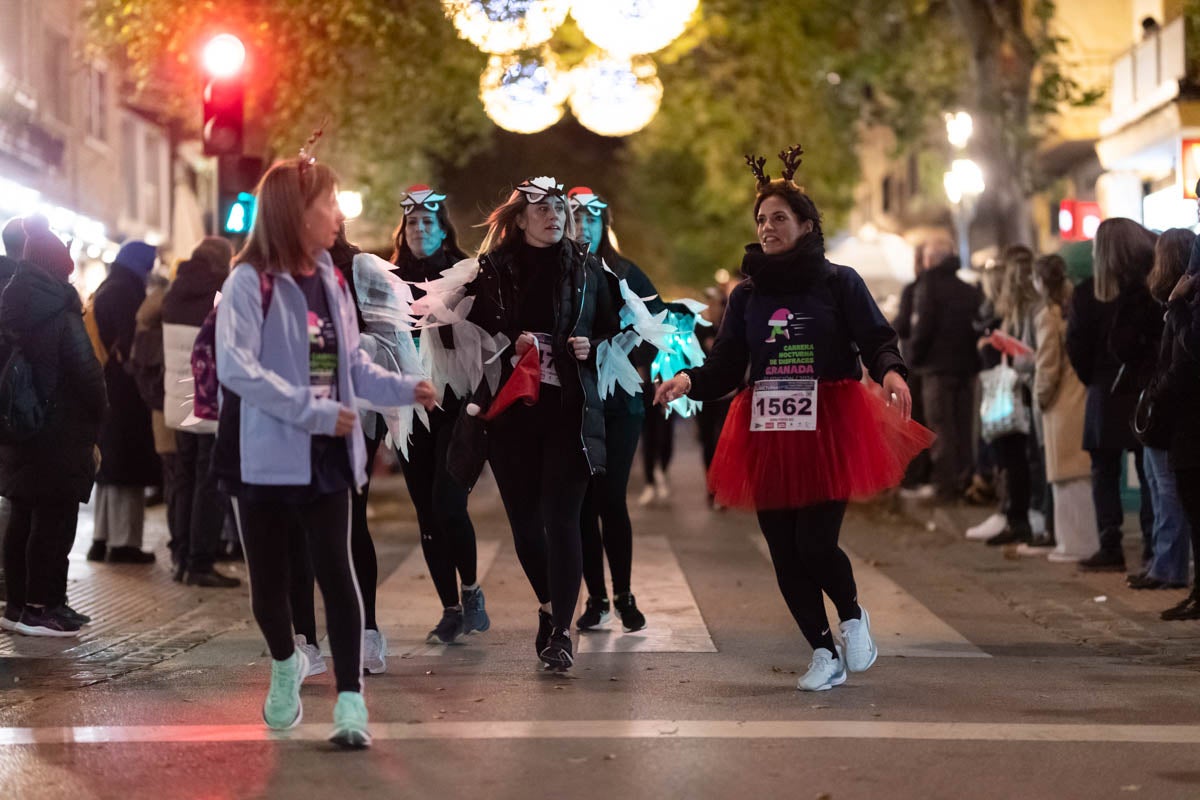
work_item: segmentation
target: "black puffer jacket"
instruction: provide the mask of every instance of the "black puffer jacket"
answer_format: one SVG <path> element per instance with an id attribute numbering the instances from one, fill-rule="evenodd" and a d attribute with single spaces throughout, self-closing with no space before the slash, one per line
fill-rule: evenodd
<path id="1" fill-rule="evenodd" d="M 565 239 L 557 245 L 561 267 L 557 281 L 552 350 L 566 401 L 579 409 L 581 437 L 592 474 L 604 473 L 606 465 L 604 411 L 598 390 L 595 355 L 598 342 L 619 333 L 619 322 L 608 282 L 599 261 L 576 242 Z M 517 319 L 520 294 L 514 262 L 518 246 L 503 244 L 492 252 L 479 257 L 480 273 L 467 289 L 475 298 L 469 319 L 493 335 L 503 333 L 514 343 L 522 331 Z M 573 357 L 567 343 L 568 338 L 585 335 L 594 343 L 589 358 L 582 362 Z M 509 359 L 502 357 L 504 381 L 512 373 Z"/>
<path id="2" fill-rule="evenodd" d="M 105 379 L 111 411 L 102 428 L 100 446 L 103 458 L 97 481 L 101 483 L 134 486 L 150 486 L 161 480 L 161 466 L 155 448 L 150 411 L 137 389 L 136 383 L 124 366 L 130 356 L 136 328 L 136 313 L 145 298 L 145 282 L 141 276 L 115 263 L 109 275 L 96 291 L 94 305 L 97 324 L 103 346 L 112 354 L 104 368 Z"/>
<path id="3" fill-rule="evenodd" d="M 1196 413 L 1200 406 L 1200 292 L 1194 287 L 1189 294 L 1175 299 L 1168 304 L 1163 338 L 1163 351 L 1168 354 L 1168 363 L 1156 386 L 1156 413 L 1160 413 L 1157 403 L 1168 404 L 1161 410 L 1170 421 L 1169 451 L 1171 466 L 1176 470 L 1200 470 L 1200 414 Z"/>
<path id="4" fill-rule="evenodd" d="M 93 452 L 107 405 L 103 375 L 83 325 L 80 299 L 72 286 L 31 265 L 24 265 L 0 296 L 0 314 L 5 334 L 16 338 L 32 366 L 39 389 L 49 398 L 49 413 L 43 430 L 27 443 L 0 447 L 0 496 L 36 504 L 86 502 L 91 492 L 95 470 Z"/>

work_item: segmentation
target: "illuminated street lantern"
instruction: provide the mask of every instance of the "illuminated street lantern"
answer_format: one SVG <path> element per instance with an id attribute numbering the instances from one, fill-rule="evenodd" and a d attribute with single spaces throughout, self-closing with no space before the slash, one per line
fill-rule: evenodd
<path id="1" fill-rule="evenodd" d="M 572 15 L 584 35 L 597 46 L 615 55 L 630 56 L 655 52 L 665 47 L 681 35 L 698 7 L 699 0 L 574 0 L 571 10 Z"/>
<path id="2" fill-rule="evenodd" d="M 663 94 L 663 86 L 657 75 L 654 61 L 643 56 L 632 60 L 602 54 L 590 57 L 570 72 L 571 85 L 570 108 L 579 122 L 593 132 L 607 136 L 627 136 L 645 127 L 657 114 Z"/>
<path id="3" fill-rule="evenodd" d="M 500 128 L 519 133 L 535 133 L 550 127 L 562 117 L 570 85 L 562 74 L 557 61 L 548 50 L 537 56 L 492 56 L 481 78 L 480 96 L 487 114 Z"/>
<path id="4" fill-rule="evenodd" d="M 355 219 L 361 215 L 363 210 L 363 202 L 362 193 L 355 191 L 339 191 L 337 195 L 337 202 L 342 213 L 347 220 L 351 220 Z"/>
<path id="5" fill-rule="evenodd" d="M 556 29 L 564 22 L 570 7 L 570 0 L 442 0 L 443 9 L 454 25 L 460 36 L 487 53 L 502 54 L 538 46 L 550 39 Z"/>

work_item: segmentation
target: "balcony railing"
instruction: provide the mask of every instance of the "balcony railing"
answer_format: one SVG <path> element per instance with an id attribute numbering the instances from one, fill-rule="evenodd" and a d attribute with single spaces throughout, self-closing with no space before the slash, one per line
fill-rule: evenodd
<path id="1" fill-rule="evenodd" d="M 1184 19 L 1179 18 L 1166 25 L 1157 34 L 1147 37 L 1113 63 L 1111 90 L 1112 116 L 1117 117 L 1123 116 L 1133 108 L 1160 95 L 1164 84 L 1181 81 L 1187 77 L 1186 38 Z"/>

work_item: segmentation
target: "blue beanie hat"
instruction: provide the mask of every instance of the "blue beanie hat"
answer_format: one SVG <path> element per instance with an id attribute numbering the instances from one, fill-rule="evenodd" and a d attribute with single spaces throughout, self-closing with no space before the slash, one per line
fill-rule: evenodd
<path id="1" fill-rule="evenodd" d="M 144 278 L 148 275 L 155 265 L 157 254 L 156 248 L 140 240 L 132 240 L 124 243 L 120 248 L 115 259 L 115 263 L 126 268 Z"/>

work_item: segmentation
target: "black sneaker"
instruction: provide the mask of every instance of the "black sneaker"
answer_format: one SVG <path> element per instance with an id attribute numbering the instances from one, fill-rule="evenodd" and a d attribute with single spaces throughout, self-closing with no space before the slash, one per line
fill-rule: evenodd
<path id="1" fill-rule="evenodd" d="M 142 565 L 154 563 L 156 559 L 153 553 L 142 551 L 139 547 L 127 546 L 109 548 L 107 560 L 111 563 L 142 564 Z"/>
<path id="2" fill-rule="evenodd" d="M 1200 619 L 1200 597 L 1195 592 L 1178 604 L 1164 611 L 1160 615 L 1161 619 L 1168 621 L 1185 620 L 1195 620 Z"/>
<path id="3" fill-rule="evenodd" d="M 576 623 L 577 628 L 583 631 L 592 630 L 606 624 L 611 618 L 609 598 L 605 597 L 599 599 L 588 597 L 586 603 L 585 610 L 578 619 Z"/>
<path id="4" fill-rule="evenodd" d="M 1011 544 L 1029 543 L 1032 539 L 1032 530 L 1027 526 L 1006 526 L 1006 528 L 999 533 L 986 540 L 987 546 L 999 546 Z"/>
<path id="5" fill-rule="evenodd" d="M 68 605 L 64 604 L 53 609 L 53 612 L 58 614 L 68 619 L 78 623 L 81 627 L 89 624 L 93 621 L 91 617 L 75 610 Z"/>
<path id="6" fill-rule="evenodd" d="M 1131 589 L 1140 590 L 1180 589 L 1188 587 L 1186 583 L 1174 583 L 1161 581 L 1148 575 L 1142 575 L 1138 576 L 1129 576 L 1126 582 Z"/>
<path id="7" fill-rule="evenodd" d="M 65 638 L 79 636 L 80 624 L 69 619 L 53 610 L 26 606 L 16 627 L 16 632 L 26 635 L 32 636 Z"/>
<path id="8" fill-rule="evenodd" d="M 552 615 L 540 609 L 538 611 L 538 629 L 535 641 L 535 652 L 539 657 L 549 644 L 554 627 Z"/>
<path id="9" fill-rule="evenodd" d="M 485 632 L 490 629 L 490 619 L 486 611 L 484 595 L 481 588 L 471 590 L 463 588 L 462 593 L 462 600 L 464 629 L 464 633 Z"/>
<path id="10" fill-rule="evenodd" d="M 547 668 L 559 671 L 565 671 L 573 665 L 573 653 L 569 630 L 554 628 L 551 633 L 548 645 L 540 652 L 540 658 Z"/>
<path id="11" fill-rule="evenodd" d="M 240 586 L 241 582 L 239 578 L 223 575 L 215 570 L 211 569 L 203 571 L 188 571 L 185 581 L 186 585 L 210 588 L 232 588 Z"/>
<path id="12" fill-rule="evenodd" d="M 88 561 L 98 562 L 102 562 L 106 560 L 107 550 L 107 545 L 105 541 L 95 540 L 92 544 L 89 549 L 86 557 Z"/>
<path id="13" fill-rule="evenodd" d="M 615 608 L 621 619 L 623 628 L 627 632 L 632 632 L 640 630 L 646 627 L 646 620 L 643 614 L 638 610 L 634 596 L 629 592 L 615 595 Z"/>
<path id="14" fill-rule="evenodd" d="M 15 633 L 23 611 L 23 607 L 11 603 L 7 603 L 3 614 L 0 618 L 0 629 Z"/>
<path id="15" fill-rule="evenodd" d="M 1100 550 L 1090 557 L 1079 562 L 1078 566 L 1082 571 L 1091 572 L 1125 572 L 1126 566 L 1123 553 Z"/>
<path id="16" fill-rule="evenodd" d="M 440 621 L 428 635 L 426 641 L 430 644 L 453 644 L 458 637 L 462 636 L 464 631 L 463 620 L 463 613 L 461 608 L 446 608 Z"/>

